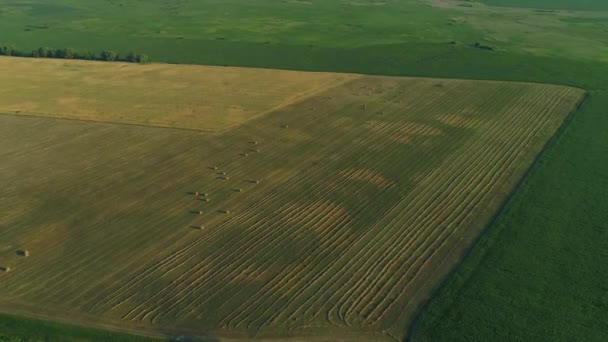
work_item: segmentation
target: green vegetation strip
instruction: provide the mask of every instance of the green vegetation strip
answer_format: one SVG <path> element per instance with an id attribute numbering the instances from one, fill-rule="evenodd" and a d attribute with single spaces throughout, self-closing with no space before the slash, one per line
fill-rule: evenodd
<path id="1" fill-rule="evenodd" d="M 119 53 L 113 50 L 103 49 L 98 55 L 91 51 L 91 50 L 79 51 L 72 48 L 58 48 L 40 47 L 29 52 L 22 51 L 12 46 L 4 45 L 0 47 L 0 56 L 30 57 L 37 58 L 77 59 L 84 60 L 94 60 L 111 62 L 116 61 L 120 61 L 136 63 L 146 63 L 150 60 L 148 55 L 140 53 L 130 52 L 123 56 L 119 55 Z"/>
<path id="2" fill-rule="evenodd" d="M 143 337 L 93 329 L 36 320 L 0 314 L 0 342 L 27 342 L 50 341 L 80 342 L 89 341 L 128 342 L 160 341 L 160 340 Z"/>
<path id="3" fill-rule="evenodd" d="M 481 0 L 486 4 L 495 6 L 516 7 L 521 7 L 543 9 L 568 10 L 599 11 L 597 10 L 608 11 L 608 3 L 604 0 Z"/>

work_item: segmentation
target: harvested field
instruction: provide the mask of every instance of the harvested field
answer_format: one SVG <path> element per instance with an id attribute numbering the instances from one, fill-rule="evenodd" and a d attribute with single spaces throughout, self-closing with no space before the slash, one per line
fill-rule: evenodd
<path id="1" fill-rule="evenodd" d="M 356 77 L 355 75 L 225 67 L 189 65 L 146 64 L 93 62 L 70 60 L 29 59 L 0 57 L 0 73 L 2 77 L 0 84 L 0 112 L 106 122 L 114 122 L 166 127 L 174 127 L 198 130 L 220 130 L 248 121 L 256 117 Z"/>
<path id="2" fill-rule="evenodd" d="M 89 324 L 108 324 L 136 330 L 241 337 L 267 336 L 346 337 L 389 339 L 400 337 L 415 310 L 481 231 L 553 133 L 582 98 L 583 90 L 561 86 L 443 79 L 440 89 L 434 79 L 352 76 L 352 80 L 250 120 L 248 124 L 217 132 L 205 132 L 0 114 L 1 157 L 0 178 L 0 265 L 10 266 L 12 271 L 0 274 L 1 309 L 45 311 Z M 239 155 L 253 146 L 252 141 L 261 149 L 245 158 Z M 202 202 L 193 193 L 206 192 L 214 201 Z M 15 254 L 18 248 L 32 252 L 26 259 Z"/>

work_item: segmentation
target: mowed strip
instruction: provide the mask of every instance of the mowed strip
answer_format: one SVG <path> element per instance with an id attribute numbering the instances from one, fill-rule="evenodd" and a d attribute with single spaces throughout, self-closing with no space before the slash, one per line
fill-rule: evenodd
<path id="1" fill-rule="evenodd" d="M 186 65 L 115 63 L 83 61 L 0 57 L 0 73 L 2 77 L 0 84 L 0 112 L 27 115 L 48 116 L 62 118 L 182 128 L 198 130 L 221 130 L 245 122 L 263 114 L 359 76 L 348 74 L 324 73 L 229 67 Z"/>
<path id="2" fill-rule="evenodd" d="M 481 231 L 542 148 L 585 93 L 578 88 L 522 83 L 363 76 L 262 116 L 234 129 L 212 133 L 5 115 L 0 117 L 2 167 L 0 173 L 0 265 L 11 266 L 10 272 L 0 273 L 1 307 L 10 310 L 11 306 L 52 309 L 76 320 L 91 316 L 130 328 L 228 336 L 302 336 L 342 337 L 353 332 L 371 339 L 401 335 L 416 308 Z M 15 254 L 16 249 L 30 251 L 28 258 Z"/>

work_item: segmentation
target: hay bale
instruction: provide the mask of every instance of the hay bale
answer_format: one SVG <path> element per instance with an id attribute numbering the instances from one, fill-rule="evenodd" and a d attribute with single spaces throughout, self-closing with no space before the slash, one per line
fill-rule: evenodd
<path id="1" fill-rule="evenodd" d="M 251 143 L 254 145 L 258 145 L 258 141 L 252 141 Z"/>
<path id="2" fill-rule="evenodd" d="M 202 215 L 204 213 L 202 212 L 204 211 L 201 210 L 197 211 L 197 213 L 198 215 Z"/>
<path id="3" fill-rule="evenodd" d="M 224 176 L 223 179 L 225 180 L 229 180 L 229 177 L 228 176 Z"/>
<path id="4" fill-rule="evenodd" d="M 282 124 L 281 128 L 289 128 L 289 125 L 285 125 L 287 124 L 283 125 Z"/>
<path id="5" fill-rule="evenodd" d="M 255 180 L 255 184 L 259 184 L 261 182 L 259 180 Z"/>
<path id="6" fill-rule="evenodd" d="M 237 192 L 243 192 L 243 189 L 242 188 L 238 188 L 234 190 Z"/>
<path id="7" fill-rule="evenodd" d="M 3 266 L 5 267 L 0 267 L 0 271 L 3 272 L 10 272 L 11 268 L 7 266 Z"/>
<path id="8" fill-rule="evenodd" d="M 208 197 L 209 194 L 207 193 L 203 193 L 202 196 L 204 197 Z"/>
<path id="9" fill-rule="evenodd" d="M 17 253 L 17 255 L 25 257 L 28 257 L 30 254 L 28 250 L 18 250 Z"/>
<path id="10" fill-rule="evenodd" d="M 229 214 L 230 212 L 230 210 L 226 209 L 219 211 L 224 214 Z"/>
<path id="11" fill-rule="evenodd" d="M 202 198 L 201 200 L 205 202 L 210 202 L 210 199 L 208 198 Z"/>
<path id="12" fill-rule="evenodd" d="M 193 193 L 195 194 L 193 195 L 198 196 L 199 194 L 199 192 L 197 191 Z"/>

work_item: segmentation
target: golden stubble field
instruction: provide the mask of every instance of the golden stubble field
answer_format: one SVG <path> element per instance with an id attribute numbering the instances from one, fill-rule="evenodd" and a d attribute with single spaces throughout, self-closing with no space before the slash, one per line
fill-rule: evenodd
<path id="1" fill-rule="evenodd" d="M 1 57 L 0 62 L 0 112 L 5 113 L 37 115 L 104 122 L 113 122 L 214 131 L 229 128 L 328 88 L 341 84 L 359 76 L 346 74 L 319 73 L 231 67 L 216 67 L 185 65 L 114 63 L 51 59 L 32 59 Z"/>
<path id="2" fill-rule="evenodd" d="M 0 159 L 0 267 L 11 267 L 9 272 L 0 272 L 0 311 L 39 315 L 83 324 L 162 334 L 184 334 L 229 337 L 268 337 L 400 339 L 414 313 L 484 228 L 542 148 L 583 97 L 583 90 L 561 86 L 483 81 L 338 75 L 324 78 L 327 85 L 339 80 L 337 85 L 271 111 L 253 112 L 247 124 L 212 132 L 15 115 L 0 115 Z M 223 95 L 219 107 L 231 102 Z M 191 123 L 198 127 L 209 127 L 206 122 Z M 160 119 L 172 123 L 171 113 Z M 171 68 L 151 65 L 149 69 Z M 298 75 L 297 80 L 314 76 Z"/>

